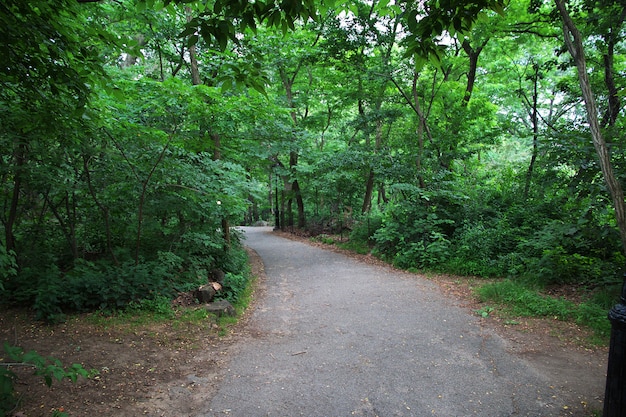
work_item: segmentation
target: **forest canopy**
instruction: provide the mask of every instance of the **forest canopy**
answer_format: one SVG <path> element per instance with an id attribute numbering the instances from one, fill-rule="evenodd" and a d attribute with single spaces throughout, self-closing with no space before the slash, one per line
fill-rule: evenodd
<path id="1" fill-rule="evenodd" d="M 237 276 L 246 260 L 233 225 L 265 222 L 282 229 L 350 236 L 352 248 L 370 252 L 400 267 L 488 277 L 506 277 L 543 286 L 562 284 L 611 289 L 622 280 L 626 231 L 622 185 L 626 176 L 624 144 L 625 31 L 626 5 L 616 0 L 333 1 L 69 0 L 5 1 L 0 6 L 0 107 L 1 185 L 0 290 L 6 303 L 30 304 L 42 318 L 56 319 L 66 312 L 118 308 L 143 297 L 171 296 L 199 285 L 215 268 Z"/>

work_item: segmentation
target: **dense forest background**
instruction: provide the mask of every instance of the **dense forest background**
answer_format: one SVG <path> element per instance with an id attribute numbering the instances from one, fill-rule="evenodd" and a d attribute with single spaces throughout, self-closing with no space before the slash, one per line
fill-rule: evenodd
<path id="1" fill-rule="evenodd" d="M 65 312 L 120 307 L 139 298 L 173 295 L 204 282 L 213 269 L 221 269 L 235 283 L 246 259 L 233 225 L 266 221 L 280 228 L 349 236 L 352 249 L 371 252 L 399 267 L 485 277 L 504 277 L 527 286 L 573 285 L 591 289 L 601 310 L 613 304 L 625 262 L 621 229 L 620 186 L 626 178 L 624 143 L 625 31 L 626 6 L 620 1 L 594 0 L 440 2 L 445 3 L 378 0 L 341 2 L 258 2 L 112 0 L 108 1 L 7 1 L 0 4 L 0 147 L 0 222 L 0 289 L 4 302 L 32 305 L 40 317 L 55 320 Z"/>

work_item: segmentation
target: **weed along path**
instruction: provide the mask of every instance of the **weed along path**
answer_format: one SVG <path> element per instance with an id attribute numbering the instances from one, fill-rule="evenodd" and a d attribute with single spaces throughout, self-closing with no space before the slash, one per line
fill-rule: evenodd
<path id="1" fill-rule="evenodd" d="M 340 254 L 276 236 L 269 228 L 244 228 L 247 245 L 256 251 L 264 261 L 266 278 L 262 297 L 257 302 L 246 326 L 245 336 L 232 347 L 232 358 L 221 384 L 210 403 L 207 416 L 253 417 L 258 416 L 296 417 L 393 416 L 548 416 L 591 415 L 588 405 L 604 391 L 601 370 L 592 382 L 593 392 L 573 392 L 556 379 L 554 374 L 509 351 L 507 341 L 481 324 L 481 320 L 443 294 L 437 284 L 413 274 L 404 273 L 382 266 L 370 265 Z"/>

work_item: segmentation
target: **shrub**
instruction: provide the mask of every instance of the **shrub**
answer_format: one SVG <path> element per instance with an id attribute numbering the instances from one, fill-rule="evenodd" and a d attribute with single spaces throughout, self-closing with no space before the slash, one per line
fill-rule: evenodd
<path id="1" fill-rule="evenodd" d="M 361 219 L 353 225 L 350 235 L 350 240 L 352 241 L 366 244 L 371 247 L 375 244 L 374 236 L 377 230 L 381 228 L 383 221 L 382 216 L 379 212 L 374 214 L 369 214 Z"/>
<path id="2" fill-rule="evenodd" d="M 186 257 L 169 251 L 157 251 L 150 260 L 142 259 L 138 264 L 125 252 L 118 253 L 119 265 L 115 265 L 105 258 L 92 261 L 81 259 L 75 260 L 72 268 L 64 271 L 53 263 L 46 267 L 42 266 L 22 269 L 19 274 L 8 281 L 5 290 L 8 302 L 21 303 L 28 303 L 33 306 L 38 318 L 52 322 L 62 321 L 66 313 L 99 310 L 113 310 L 122 309 L 130 303 L 144 301 L 150 303 L 163 297 L 170 298 L 177 292 L 190 290 L 207 281 L 208 270 L 219 268 L 228 273 L 238 274 L 245 269 L 247 258 L 246 253 L 241 246 L 238 233 L 233 233 L 230 247 L 215 244 L 213 240 L 206 240 L 199 234 L 194 234 L 193 242 L 196 247 L 194 253 L 184 252 Z"/>
<path id="3" fill-rule="evenodd" d="M 219 294 L 218 298 L 225 299 L 234 304 L 238 302 L 240 297 L 247 287 L 249 279 L 248 275 L 244 273 L 238 274 L 231 273 L 227 273 L 225 277 L 222 290 Z"/>
<path id="4" fill-rule="evenodd" d="M 517 233 L 505 219 L 494 218 L 487 221 L 470 222 L 466 220 L 462 227 L 458 229 L 452 242 L 452 248 L 453 256 L 446 265 L 450 272 L 465 275 L 474 275 L 483 277 L 506 276 L 510 275 L 519 259 L 511 256 L 515 252 Z"/>
<path id="5" fill-rule="evenodd" d="M 16 275 L 17 273 L 17 265 L 14 251 L 7 251 L 4 245 L 0 242 L 0 295 L 5 290 L 4 285 L 5 280 Z"/>
<path id="6" fill-rule="evenodd" d="M 398 267 L 408 269 L 417 268 L 434 267 L 448 260 L 450 244 L 446 231 L 449 227 L 454 225 L 454 221 L 440 217 L 436 206 L 416 205 L 405 202 L 394 206 L 390 207 L 384 216 L 381 227 L 374 233 L 373 238 L 376 243 L 375 250 L 384 259 L 391 262 Z"/>

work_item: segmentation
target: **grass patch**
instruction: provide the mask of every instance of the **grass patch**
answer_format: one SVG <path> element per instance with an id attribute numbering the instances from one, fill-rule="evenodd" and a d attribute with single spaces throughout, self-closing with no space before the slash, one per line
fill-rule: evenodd
<path id="1" fill-rule="evenodd" d="M 312 241 L 317 241 L 325 244 L 332 245 L 336 243 L 335 239 L 333 236 L 326 234 L 320 234 L 311 238 Z"/>
<path id="2" fill-rule="evenodd" d="M 556 298 L 540 294 L 537 290 L 511 280 L 504 280 L 483 285 L 476 290 L 479 300 L 483 302 L 497 303 L 505 313 L 519 317 L 550 317 L 560 320 L 571 320 L 580 325 L 586 326 L 593 330 L 594 336 L 590 343 L 605 345 L 608 341 L 611 327 L 607 317 L 608 308 L 595 302 L 592 298 L 578 304 L 563 298 Z"/>
<path id="3" fill-rule="evenodd" d="M 362 255 L 366 255 L 370 253 L 371 249 L 369 245 L 365 242 L 349 240 L 345 242 L 337 242 L 337 246 L 342 249 L 354 252 Z"/>
<path id="4" fill-rule="evenodd" d="M 170 299 L 166 297 L 159 297 L 156 299 L 133 301 L 123 310 L 115 311 L 99 311 L 87 315 L 87 321 L 97 326 L 105 328 L 116 327 L 127 327 L 131 329 L 157 323 L 163 323 L 171 320 L 177 315 L 172 307 Z"/>
<path id="5" fill-rule="evenodd" d="M 205 309 L 199 308 L 182 308 L 179 315 L 174 322 L 197 324 L 202 322 L 209 318 L 210 314 Z"/>

